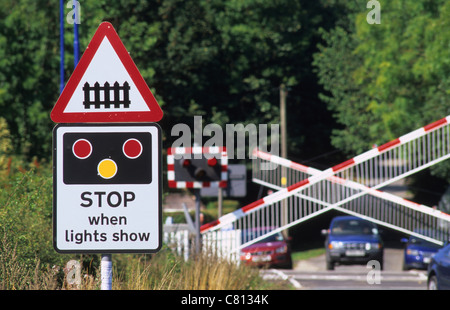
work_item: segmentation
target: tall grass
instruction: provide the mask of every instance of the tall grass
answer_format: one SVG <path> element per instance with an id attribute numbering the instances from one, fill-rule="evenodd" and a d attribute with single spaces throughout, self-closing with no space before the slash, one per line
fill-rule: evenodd
<path id="1" fill-rule="evenodd" d="M 113 255 L 113 290 L 241 290 L 264 289 L 287 289 L 286 284 L 267 283 L 259 275 L 259 270 L 237 264 L 209 253 L 198 255 L 187 261 L 175 254 L 169 248 L 165 248 L 158 253 L 152 255 L 120 254 Z M 42 268 L 38 256 L 33 263 L 23 261 L 18 257 L 17 244 L 13 244 L 4 230 L 0 243 L 0 290 L 57 290 L 64 289 L 99 290 L 101 285 L 99 265 L 90 271 L 82 270 L 81 283 L 69 284 L 67 280 L 68 270 L 57 266 Z"/>
<path id="2" fill-rule="evenodd" d="M 0 240 L 0 290 L 54 290 L 59 288 L 58 279 L 58 270 L 49 268 L 42 270 L 39 258 L 35 258 L 34 264 L 24 264 L 19 258 L 17 254 L 17 244 L 13 245 L 5 232 Z"/>
<path id="3" fill-rule="evenodd" d="M 209 253 L 200 254 L 185 262 L 183 258 L 175 256 L 170 250 L 166 248 L 151 257 L 151 259 L 140 257 L 128 260 L 128 274 L 121 272 L 113 276 L 113 289 L 134 290 L 241 290 L 264 289 L 286 289 L 286 285 L 265 282 L 259 275 L 259 270 L 245 266 L 239 265 Z"/>
<path id="4" fill-rule="evenodd" d="M 124 256 L 113 260 L 113 266 L 116 262 L 120 266 L 114 266 L 112 290 L 252 290 L 275 289 L 290 289 L 286 283 L 270 283 L 263 280 L 259 275 L 259 270 L 244 266 L 240 266 L 236 264 L 220 258 L 206 254 L 200 255 L 186 262 L 166 249 L 149 257 L 145 255 L 137 255 L 117 254 L 117 256 Z M 5 249 L 0 256 L 0 290 L 99 290 L 101 286 L 100 270 L 95 271 L 97 276 L 82 271 L 81 283 L 69 284 L 67 280 L 67 270 L 56 267 L 44 269 L 40 267 L 39 259 L 36 259 L 35 266 L 24 266 L 17 258 L 15 250 L 7 243 Z M 120 263 L 119 260 L 127 260 L 126 264 Z"/>

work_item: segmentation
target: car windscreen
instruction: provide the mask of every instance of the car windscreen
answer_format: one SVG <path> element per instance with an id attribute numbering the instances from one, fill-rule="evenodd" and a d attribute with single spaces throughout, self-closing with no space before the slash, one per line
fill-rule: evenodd
<path id="1" fill-rule="evenodd" d="M 265 234 L 269 232 L 270 231 L 245 231 L 242 233 L 242 237 L 241 242 L 244 243 L 248 242 Z M 263 243 L 270 242 L 281 241 L 283 240 L 283 236 L 279 233 L 275 233 L 265 238 L 260 241 L 257 242 L 259 243 Z"/>
<path id="2" fill-rule="evenodd" d="M 409 242 L 411 244 L 418 245 L 426 247 L 435 248 L 440 248 L 441 246 L 432 242 L 426 240 L 413 236 L 411 236 Z"/>
<path id="3" fill-rule="evenodd" d="M 378 231 L 375 225 L 369 222 L 361 220 L 353 219 L 343 219 L 339 220 L 333 221 L 333 225 L 331 229 L 331 233 L 335 235 L 371 235 L 378 234 Z"/>

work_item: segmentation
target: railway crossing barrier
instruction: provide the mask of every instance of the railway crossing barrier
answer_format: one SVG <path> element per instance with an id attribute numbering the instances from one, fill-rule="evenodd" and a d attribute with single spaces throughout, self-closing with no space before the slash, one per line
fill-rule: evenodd
<path id="1" fill-rule="evenodd" d="M 263 226 L 278 227 L 270 233 L 258 236 L 251 240 L 242 240 L 241 244 L 234 251 L 256 242 L 271 234 L 281 231 L 332 209 L 338 210 L 365 218 L 379 224 L 441 244 L 449 239 L 450 215 L 379 190 L 383 187 L 445 160 L 450 157 L 450 115 L 440 120 L 418 129 L 380 146 L 372 149 L 344 162 L 323 171 L 304 166 L 282 158 L 257 151 L 255 154 L 253 179 L 263 185 L 269 185 L 277 191 L 222 217 L 215 221 L 202 226 L 201 230 L 204 235 L 219 230 L 244 230 Z M 266 169 L 262 171 L 257 168 L 263 161 L 276 165 L 274 170 Z M 282 175 L 286 177 L 287 187 L 280 185 Z"/>

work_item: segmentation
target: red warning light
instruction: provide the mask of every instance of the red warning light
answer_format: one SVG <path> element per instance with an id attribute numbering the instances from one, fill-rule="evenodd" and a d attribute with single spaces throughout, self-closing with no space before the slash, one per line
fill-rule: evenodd
<path id="1" fill-rule="evenodd" d="M 92 146 L 90 142 L 88 140 L 84 139 L 77 139 L 79 140 L 75 141 L 72 147 L 72 151 L 75 156 L 80 159 L 85 159 L 89 157 L 92 153 Z"/>
<path id="2" fill-rule="evenodd" d="M 142 153 L 143 148 L 141 143 L 139 140 L 135 139 L 128 139 L 123 145 L 123 152 L 125 156 L 131 159 L 135 159 L 139 157 Z"/>
<path id="3" fill-rule="evenodd" d="M 182 166 L 186 168 L 186 167 L 190 166 L 191 162 L 189 159 L 183 159 L 181 163 L 182 163 Z"/>
<path id="4" fill-rule="evenodd" d="M 209 166 L 213 166 L 217 165 L 218 162 L 216 158 L 215 157 L 211 157 L 213 158 L 209 158 L 207 161 L 207 163 Z"/>

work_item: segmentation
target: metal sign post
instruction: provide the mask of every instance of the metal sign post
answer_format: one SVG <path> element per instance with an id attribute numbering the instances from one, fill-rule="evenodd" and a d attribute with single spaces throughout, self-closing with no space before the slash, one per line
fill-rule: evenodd
<path id="1" fill-rule="evenodd" d="M 200 219 L 200 207 L 201 201 L 200 190 L 198 189 L 194 189 L 196 201 L 195 219 L 196 241 L 196 255 L 199 255 L 201 251 L 201 240 L 200 227 L 201 226 Z"/>
<path id="2" fill-rule="evenodd" d="M 112 290 L 112 255 L 110 254 L 102 254 L 101 261 L 101 290 Z"/>

